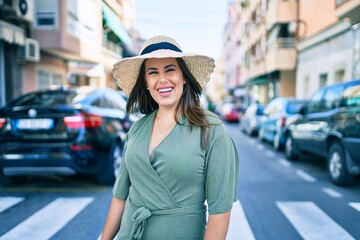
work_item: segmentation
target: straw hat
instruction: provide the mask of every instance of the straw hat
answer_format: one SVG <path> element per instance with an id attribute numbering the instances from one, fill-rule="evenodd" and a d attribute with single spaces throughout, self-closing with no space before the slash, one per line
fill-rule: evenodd
<path id="1" fill-rule="evenodd" d="M 141 64 L 145 59 L 152 58 L 182 58 L 185 62 L 189 70 L 202 87 L 209 81 L 211 73 L 213 72 L 215 66 L 213 58 L 207 56 L 189 53 L 183 53 L 177 42 L 172 38 L 165 36 L 156 36 L 151 38 L 144 43 L 139 55 L 137 56 L 123 59 L 114 65 L 113 70 L 113 75 L 121 89 L 123 90 L 125 94 L 130 95 L 139 74 Z"/>

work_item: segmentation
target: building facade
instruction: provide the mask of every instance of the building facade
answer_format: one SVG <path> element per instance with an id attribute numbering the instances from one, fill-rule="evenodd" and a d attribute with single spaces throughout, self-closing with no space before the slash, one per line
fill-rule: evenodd
<path id="1" fill-rule="evenodd" d="M 0 47 L 1 51 L 0 66 L 1 70 L 0 83 L 1 98 L 0 107 L 15 97 L 30 91 L 65 86 L 69 87 L 85 85 L 92 85 L 100 87 L 117 87 L 111 73 L 113 64 L 126 56 L 131 56 L 136 54 L 132 39 L 129 32 L 133 24 L 134 0 L 49 0 L 45 1 L 37 0 L 3 0 L 0 4 L 1 12 L 0 27 Z M 27 6 L 26 14 L 21 14 L 21 5 Z M 11 8 L 16 15 L 12 18 Z"/>
<path id="2" fill-rule="evenodd" d="M 308 11 L 303 11 L 304 14 L 300 14 L 301 19 L 308 19 L 306 27 L 308 31 L 303 39 L 298 43 L 298 62 L 296 78 L 296 96 L 300 98 L 308 98 L 317 88 L 327 85 L 345 81 L 349 81 L 360 77 L 360 65 L 359 61 L 360 45 L 359 31 L 360 13 L 360 1 L 336 1 L 330 6 L 326 0 L 321 0 L 314 2 L 304 1 L 303 5 L 301 9 L 321 9 L 325 13 L 320 16 L 315 14 L 311 15 Z"/>
<path id="3" fill-rule="evenodd" d="M 247 91 L 251 96 L 251 102 L 267 103 L 273 98 L 281 96 L 286 97 L 295 95 L 296 47 L 296 40 L 298 33 L 298 1 L 292 0 L 287 1 L 277 0 L 256 0 L 252 1 L 246 0 L 237 0 L 237 4 L 241 6 L 241 17 L 240 21 L 242 50 L 241 65 L 242 78 L 244 78 Z"/>

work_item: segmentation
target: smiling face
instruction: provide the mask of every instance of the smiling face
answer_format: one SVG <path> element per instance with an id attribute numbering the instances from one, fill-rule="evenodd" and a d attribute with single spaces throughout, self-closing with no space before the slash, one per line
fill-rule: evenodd
<path id="1" fill-rule="evenodd" d="M 168 108 L 175 109 L 182 95 L 185 82 L 182 72 L 175 58 L 151 58 L 146 60 L 145 61 L 145 77 L 147 86 L 151 96 L 158 104 L 160 108 Z"/>

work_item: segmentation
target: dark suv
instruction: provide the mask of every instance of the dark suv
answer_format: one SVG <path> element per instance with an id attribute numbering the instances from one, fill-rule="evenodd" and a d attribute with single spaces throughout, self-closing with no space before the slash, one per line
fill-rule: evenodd
<path id="1" fill-rule="evenodd" d="M 131 124 L 125 112 L 125 105 L 124 101 L 115 90 L 108 88 L 99 89 L 90 87 L 82 87 L 71 90 L 52 90 L 32 92 L 19 97 L 0 109 L 0 173 L 17 181 L 28 175 L 51 174 L 67 175 L 78 174 L 92 174 L 99 183 L 113 184 L 118 166 L 122 158 L 123 145 L 128 129 Z"/>
<path id="2" fill-rule="evenodd" d="M 314 93 L 310 99 L 301 109 L 297 118 L 291 124 L 288 129 L 285 147 L 285 153 L 288 159 L 292 160 L 298 158 L 301 152 L 306 152 L 327 158 L 327 169 L 331 181 L 339 185 L 343 185 L 351 183 L 355 175 L 360 174 L 360 80 L 349 81 L 321 88 Z"/>

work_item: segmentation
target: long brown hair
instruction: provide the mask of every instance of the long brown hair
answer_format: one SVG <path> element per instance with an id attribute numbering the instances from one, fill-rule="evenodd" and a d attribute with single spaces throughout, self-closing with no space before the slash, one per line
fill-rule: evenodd
<path id="1" fill-rule="evenodd" d="M 175 115 L 175 119 L 179 125 L 180 124 L 177 116 L 184 114 L 189 123 L 190 129 L 195 126 L 200 127 L 201 129 L 202 148 L 205 149 L 206 143 L 206 131 L 210 124 L 206 117 L 205 111 L 201 105 L 200 100 L 200 96 L 202 92 L 202 88 L 201 86 L 189 70 L 185 62 L 182 58 L 176 58 L 186 83 L 184 86 L 183 93 L 176 108 Z M 145 60 L 140 67 L 139 74 L 136 83 L 129 96 L 127 103 L 126 110 L 133 113 L 138 109 L 142 114 L 147 114 L 159 108 L 158 104 L 154 100 L 147 89 L 145 75 Z"/>

